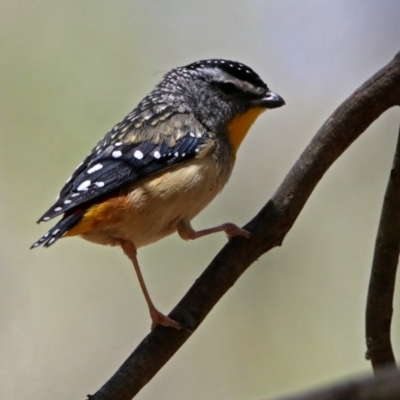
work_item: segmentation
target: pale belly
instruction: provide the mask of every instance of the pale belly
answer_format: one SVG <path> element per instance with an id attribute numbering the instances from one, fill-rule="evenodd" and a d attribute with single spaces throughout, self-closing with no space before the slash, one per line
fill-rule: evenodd
<path id="1" fill-rule="evenodd" d="M 123 205 L 112 210 L 113 217 L 105 224 L 99 223 L 97 227 L 89 232 L 82 235 L 84 239 L 97 243 L 111 245 L 118 245 L 120 239 L 128 240 L 134 243 L 137 248 L 147 245 L 175 232 L 180 221 L 189 221 L 208 205 L 222 189 L 229 178 L 232 168 L 225 168 L 221 171 L 217 169 L 211 156 L 201 159 L 182 164 L 162 173 L 146 179 L 132 186 L 125 198 Z"/>

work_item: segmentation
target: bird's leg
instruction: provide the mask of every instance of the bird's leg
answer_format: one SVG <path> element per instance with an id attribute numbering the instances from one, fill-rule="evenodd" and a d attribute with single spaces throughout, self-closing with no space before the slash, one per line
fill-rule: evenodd
<path id="1" fill-rule="evenodd" d="M 182 239 L 187 240 L 192 240 L 214 233 L 224 231 L 226 234 L 229 240 L 236 236 L 242 236 L 246 238 L 250 238 L 251 234 L 247 230 L 243 229 L 232 223 L 225 223 L 212 228 L 210 228 L 198 231 L 195 231 L 188 220 L 183 220 L 178 223 L 177 228 L 178 233 Z"/>
<path id="2" fill-rule="evenodd" d="M 147 303 L 152 321 L 151 329 L 153 330 L 157 325 L 160 325 L 177 329 L 181 329 L 181 325 L 177 322 L 157 310 L 152 301 L 143 278 L 137 258 L 137 251 L 135 246 L 132 242 L 121 240 L 121 246 L 124 252 L 132 262 L 135 270 L 143 293 Z"/>

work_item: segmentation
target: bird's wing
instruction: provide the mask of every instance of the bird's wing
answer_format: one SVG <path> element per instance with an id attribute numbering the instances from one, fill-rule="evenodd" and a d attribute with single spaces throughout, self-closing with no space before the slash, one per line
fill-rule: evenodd
<path id="1" fill-rule="evenodd" d="M 209 151 L 212 146 L 211 134 L 198 122 L 191 116 L 187 114 L 173 114 L 164 119 L 146 121 L 137 128 L 131 124 L 127 126 L 122 123 L 113 128 L 75 171 L 62 189 L 58 198 L 53 206 L 40 218 L 38 222 L 46 221 L 66 212 L 70 213 L 82 208 L 87 203 L 92 203 L 103 196 L 111 193 L 130 183 L 138 181 L 148 176 L 169 168 L 191 158 L 197 157 Z"/>

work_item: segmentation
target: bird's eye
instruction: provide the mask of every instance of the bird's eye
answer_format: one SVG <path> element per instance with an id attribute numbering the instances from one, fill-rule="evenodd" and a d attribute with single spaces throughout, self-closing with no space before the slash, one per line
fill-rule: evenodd
<path id="1" fill-rule="evenodd" d="M 234 84 L 230 83 L 219 83 L 219 88 L 222 93 L 228 96 L 231 95 L 232 95 L 238 91 L 237 87 Z"/>

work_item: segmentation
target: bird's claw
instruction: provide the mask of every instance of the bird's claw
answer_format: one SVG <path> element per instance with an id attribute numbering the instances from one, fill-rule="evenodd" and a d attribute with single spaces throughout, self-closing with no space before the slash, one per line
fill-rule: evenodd
<path id="1" fill-rule="evenodd" d="M 159 325 L 165 326 L 166 327 L 170 327 L 179 330 L 182 328 L 181 324 L 177 322 L 169 317 L 163 314 L 156 309 L 155 308 L 150 310 L 150 313 L 152 321 L 151 330 L 153 330 Z"/>
<path id="2" fill-rule="evenodd" d="M 229 240 L 230 240 L 234 237 L 239 236 L 246 237 L 244 238 L 249 239 L 251 237 L 251 233 L 248 231 L 242 228 L 241 228 L 234 224 L 229 223 L 227 227 L 225 228 L 225 232 Z"/>

